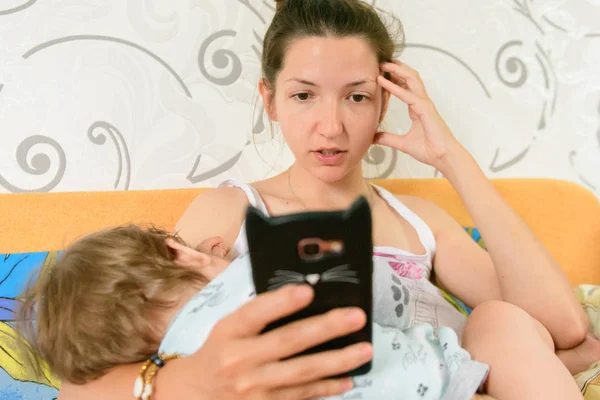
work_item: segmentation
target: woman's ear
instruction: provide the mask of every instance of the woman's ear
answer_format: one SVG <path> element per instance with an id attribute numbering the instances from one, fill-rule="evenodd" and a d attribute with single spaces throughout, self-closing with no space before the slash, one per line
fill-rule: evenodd
<path id="1" fill-rule="evenodd" d="M 277 116 L 274 99 L 275 98 L 275 94 L 270 84 L 262 77 L 259 81 L 259 91 L 261 95 L 265 109 L 270 120 L 273 121 L 278 121 Z"/>
<path id="2" fill-rule="evenodd" d="M 379 121 L 380 125 L 382 123 L 387 113 L 389 104 L 390 96 L 390 92 L 382 88 L 382 107 L 380 116 Z"/>

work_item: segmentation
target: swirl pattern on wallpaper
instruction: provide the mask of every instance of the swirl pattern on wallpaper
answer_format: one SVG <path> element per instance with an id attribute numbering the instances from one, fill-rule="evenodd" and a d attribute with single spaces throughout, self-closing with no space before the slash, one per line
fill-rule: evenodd
<path id="1" fill-rule="evenodd" d="M 33 190 L 28 190 L 10 182 L 0 175 L 0 185 L 11 192 L 36 191 L 49 191 L 55 188 L 61 181 L 65 174 L 66 162 L 66 154 L 61 145 L 55 140 L 45 136 L 37 135 L 26 139 L 20 144 L 17 150 L 17 161 L 21 170 L 29 174 L 39 175 L 50 171 L 50 158 L 44 153 L 36 155 L 32 160 L 32 167 L 27 164 L 23 155 L 36 145 L 41 144 L 47 144 L 55 148 L 59 158 L 59 165 L 56 174 L 49 183 Z M 192 97 L 191 92 L 183 80 L 169 64 L 151 51 L 135 43 L 123 39 L 100 35 L 76 35 L 62 37 L 39 44 L 24 53 L 22 58 L 27 60 L 46 50 L 65 43 L 81 41 L 98 41 L 116 43 L 135 49 L 149 56 L 165 68 L 172 76 L 187 96 Z M 127 145 L 123 136 L 114 126 L 107 122 L 95 122 L 89 127 L 88 136 L 92 142 L 99 145 L 104 143 L 106 139 L 105 134 L 110 136 L 116 147 L 118 156 L 117 177 L 114 185 L 115 189 L 127 190 L 130 184 L 131 166 Z M 105 133 L 96 133 L 99 128 L 103 128 Z M 0 85 L 1 93 L 4 85 Z"/>
<path id="2" fill-rule="evenodd" d="M 0 9 L 0 16 L 5 15 L 13 14 L 27 9 L 28 8 L 34 5 L 37 1 L 38 0 L 29 0 L 24 3 L 18 6 L 12 8 L 6 9 Z"/>
<path id="3" fill-rule="evenodd" d="M 23 58 L 27 59 L 44 50 L 58 45 L 64 43 L 79 41 L 101 41 L 118 43 L 138 50 L 149 56 L 155 60 L 168 70 L 184 91 L 187 96 L 191 97 L 191 94 L 183 80 L 177 73 L 168 63 L 152 52 L 145 48 L 137 44 L 130 41 L 115 37 L 99 35 L 75 35 L 73 36 L 67 36 L 45 42 L 38 45 L 26 52 L 23 56 Z"/>
<path id="4" fill-rule="evenodd" d="M 0 9 L 0 16 L 15 33 L 28 30 L 32 33 L 9 45 L 23 55 L 21 69 L 44 68 L 40 61 L 53 63 L 65 56 L 65 45 L 74 72 L 84 64 L 96 45 L 120 48 L 119 58 L 102 60 L 97 69 L 89 69 L 89 79 L 111 80 L 123 98 L 97 97 L 104 111 L 96 113 L 92 101 L 81 102 L 91 109 L 68 110 L 86 116 L 75 132 L 68 121 L 38 135 L 23 134 L 14 151 L 4 146 L 4 151 L 18 156 L 0 166 L 0 188 L 10 192 L 27 191 L 78 190 L 66 168 L 98 172 L 97 161 L 91 162 L 72 148 L 73 137 L 87 137 L 87 143 L 111 148 L 114 152 L 101 152 L 112 190 L 127 190 L 134 186 L 143 188 L 153 179 L 161 180 L 162 172 L 152 166 L 165 165 L 164 178 L 171 175 L 176 185 L 213 185 L 228 173 L 245 180 L 259 179 L 263 173 L 250 152 L 272 141 L 277 124 L 271 123 L 258 96 L 251 102 L 248 95 L 259 77 L 264 34 L 275 11 L 273 0 L 162 2 L 155 0 L 120 2 L 88 0 L 81 6 L 67 0 L 51 3 L 34 0 L 13 1 Z M 431 2 L 418 7 L 385 0 L 367 0 L 383 13 L 394 12 L 407 24 L 408 48 L 415 57 L 438 57 L 440 75 L 456 66 L 464 71 L 462 86 L 468 89 L 458 100 L 467 105 L 473 96 L 484 100 L 479 109 L 494 109 L 507 96 L 524 96 L 529 114 L 520 115 L 514 142 L 498 136 L 485 144 L 491 149 L 481 163 L 489 174 L 527 175 L 527 167 L 561 128 L 564 123 L 564 104 L 574 96 L 585 96 L 577 87 L 582 78 L 576 67 L 589 64 L 592 71 L 600 31 L 590 22 L 600 7 L 591 3 L 586 12 L 581 12 L 569 1 L 554 4 L 524 0 L 504 0 L 491 4 L 444 4 Z M 591 171 L 600 155 L 597 134 L 589 134 L 589 127 L 573 128 L 586 138 L 565 142 L 563 157 L 565 167 L 572 168 L 579 182 L 594 190 L 600 190 L 600 182 Z M 469 26 L 446 25 L 450 33 L 463 32 L 465 40 L 475 40 L 474 51 L 461 51 L 466 47 L 454 46 L 453 39 L 426 34 L 437 20 L 446 21 L 445 14 L 460 7 L 477 8 L 475 13 L 464 13 L 465 21 L 476 24 L 476 18 L 497 24 L 494 35 L 469 30 Z M 363 157 L 367 178 L 397 177 L 398 152 L 375 146 Z M 11 105 L 23 87 L 19 79 L 7 79 L 16 70 L 0 56 L 0 112 L 12 113 Z M 600 79 L 586 74 L 587 91 L 600 93 Z M 464 133 L 461 140 L 479 133 L 476 126 Z M 162 72 L 152 75 L 150 67 L 137 68 L 144 63 Z M 47 15 L 43 23 L 28 16 Z M 0 126 L 1 131 L 20 131 L 10 126 Z M 65 81 L 65 92 L 78 83 Z M 464 110 L 466 120 L 476 107 Z M 491 60 L 483 64 L 478 56 Z M 427 15 L 427 24 L 418 22 Z"/>
<path id="5" fill-rule="evenodd" d="M 32 189 L 27 189 L 12 184 L 0 174 L 0 185 L 4 187 L 11 192 L 42 192 L 49 191 L 56 187 L 63 177 L 65 172 L 67 162 L 64 150 L 57 141 L 49 137 L 41 135 L 34 135 L 23 140 L 18 146 L 16 150 L 16 159 L 19 166 L 25 173 L 37 176 L 44 175 L 51 171 L 53 163 L 48 151 L 39 150 L 32 155 L 35 148 L 39 148 L 45 145 L 50 147 L 58 159 L 54 174 L 46 184 Z"/>
<path id="6" fill-rule="evenodd" d="M 220 49 L 215 52 L 214 53 L 211 59 L 214 66 L 219 69 L 222 70 L 229 68 L 230 70 L 226 76 L 222 77 L 218 77 L 208 72 L 205 61 L 207 52 L 210 45 L 217 40 L 225 36 L 233 37 L 237 36 L 237 32 L 230 30 L 225 30 L 216 32 L 208 37 L 203 43 L 198 54 L 198 62 L 201 73 L 210 81 L 217 85 L 230 85 L 238 80 L 242 73 L 242 64 L 238 56 L 232 50 Z"/>
<path id="7" fill-rule="evenodd" d="M 108 122 L 102 121 L 98 121 L 93 123 L 88 130 L 88 137 L 95 145 L 105 145 L 107 136 L 110 138 L 117 152 L 118 157 L 117 176 L 115 180 L 114 187 L 117 190 L 125 190 L 129 189 L 131 174 L 131 161 L 127 144 L 121 133 L 118 129 Z"/>

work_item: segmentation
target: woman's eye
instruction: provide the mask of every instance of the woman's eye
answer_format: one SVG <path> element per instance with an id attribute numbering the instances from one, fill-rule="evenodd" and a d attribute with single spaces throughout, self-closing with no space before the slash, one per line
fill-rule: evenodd
<path id="1" fill-rule="evenodd" d="M 350 98 L 351 100 L 356 103 L 360 103 L 367 99 L 367 96 L 359 94 L 354 94 L 350 96 Z"/>
<path id="2" fill-rule="evenodd" d="M 299 93 L 294 95 L 294 97 L 298 100 L 303 101 L 307 101 L 310 97 L 311 96 L 307 93 Z"/>

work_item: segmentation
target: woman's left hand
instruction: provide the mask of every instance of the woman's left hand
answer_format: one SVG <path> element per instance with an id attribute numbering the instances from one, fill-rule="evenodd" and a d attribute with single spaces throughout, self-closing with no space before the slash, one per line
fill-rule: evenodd
<path id="1" fill-rule="evenodd" d="M 401 135 L 384 132 L 378 132 L 374 140 L 374 144 L 388 146 L 407 154 L 419 161 L 441 170 L 447 157 L 453 150 L 461 147 L 449 128 L 437 111 L 433 103 L 426 92 L 424 85 L 418 73 L 403 63 L 396 60 L 390 63 L 381 64 L 381 70 L 390 74 L 390 81 L 382 75 L 377 77 L 379 85 L 402 101 L 407 104 L 412 125 L 406 134 Z"/>

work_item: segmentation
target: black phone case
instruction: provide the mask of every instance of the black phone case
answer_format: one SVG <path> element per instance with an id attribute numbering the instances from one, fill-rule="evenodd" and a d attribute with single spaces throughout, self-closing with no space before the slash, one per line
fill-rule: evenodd
<path id="1" fill-rule="evenodd" d="M 315 294 L 313 302 L 306 308 L 290 316 L 277 321 L 267 326 L 265 332 L 296 320 L 324 313 L 335 308 L 352 306 L 363 309 L 368 318 L 364 328 L 347 336 L 335 339 L 305 351 L 295 356 L 335 349 L 339 349 L 358 342 L 372 342 L 372 281 L 373 267 L 372 224 L 369 203 L 364 197 L 360 197 L 345 211 L 311 212 L 271 217 L 267 217 L 259 210 L 249 206 L 247 211 L 246 228 L 253 278 L 257 294 L 276 289 L 287 284 L 309 283 L 313 286 Z M 321 240 L 320 248 L 329 251 L 323 257 L 316 259 L 308 259 L 318 248 L 310 240 L 314 238 Z M 371 370 L 371 361 L 364 365 L 342 376 L 355 376 L 364 374 Z M 302 241 L 307 239 L 308 243 L 299 245 Z M 343 248 L 340 253 L 339 248 L 340 241 Z"/>

